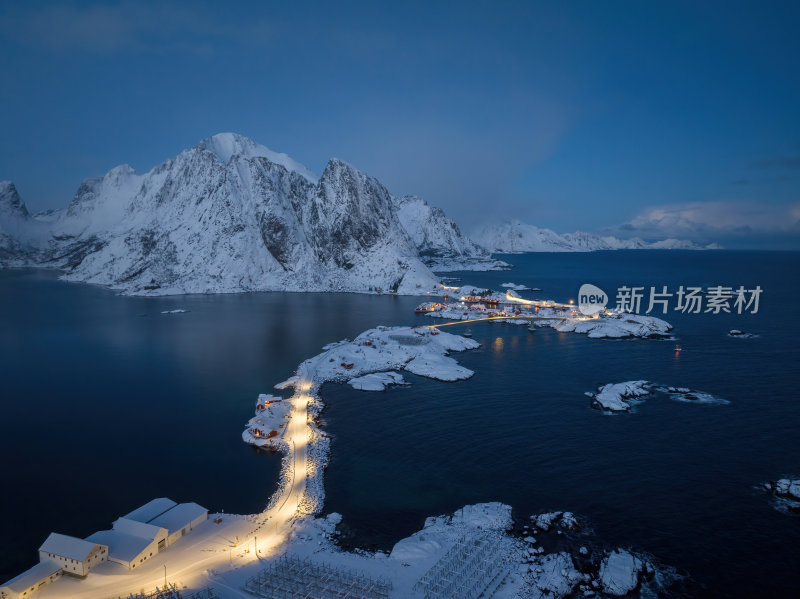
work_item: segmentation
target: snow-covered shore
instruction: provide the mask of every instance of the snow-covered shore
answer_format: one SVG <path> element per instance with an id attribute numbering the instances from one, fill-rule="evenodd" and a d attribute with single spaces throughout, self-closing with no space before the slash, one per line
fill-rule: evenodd
<path id="1" fill-rule="evenodd" d="M 501 287 L 509 289 L 516 291 L 524 291 L 531 290 L 531 288 L 527 286 L 520 284 L 516 284 L 512 282 L 508 282 L 503 284 L 502 282 Z"/>
<path id="2" fill-rule="evenodd" d="M 568 319 L 558 322 L 536 321 L 535 326 L 540 327 L 549 326 L 560 332 L 574 332 L 584 334 L 591 338 L 608 338 L 612 339 L 629 338 L 670 338 L 672 327 L 669 323 L 659 318 L 643 315 L 624 313 L 599 314 L 597 318 L 580 318 Z"/>
<path id="3" fill-rule="evenodd" d="M 762 484 L 763 489 L 769 493 L 774 497 L 774 507 L 779 511 L 785 513 L 800 514 L 800 478 L 782 478 L 777 480 L 767 482 Z"/>
<path id="4" fill-rule="evenodd" d="M 623 412 L 630 411 L 633 406 L 652 396 L 653 391 L 665 394 L 674 401 L 699 404 L 720 405 L 729 404 L 729 401 L 705 392 L 695 390 L 685 387 L 664 386 L 645 380 L 636 380 L 619 383 L 611 383 L 600 386 L 596 392 L 586 392 L 587 396 L 591 398 L 591 406 L 607 412 Z"/>
<path id="5" fill-rule="evenodd" d="M 649 556 L 627 548 L 607 546 L 591 537 L 587 529 L 570 512 L 552 512 L 532 515 L 524 527 L 514 526 L 510 506 L 495 502 L 465 506 L 451 514 L 429 517 L 419 531 L 397 542 L 389 552 L 343 551 L 337 544 L 337 527 L 343 520 L 336 512 L 323 518 L 306 517 L 295 523 L 286 554 L 289 560 L 306 560 L 310 563 L 334 568 L 343 573 L 360 572 L 391 587 L 390 597 L 420 597 L 438 581 L 451 585 L 451 597 L 467 596 L 467 589 L 480 588 L 496 599 L 556 599 L 575 596 L 592 597 L 614 597 L 633 596 L 638 591 L 653 594 L 680 577 L 671 569 L 659 565 Z M 469 564 L 471 547 L 490 552 L 480 555 L 479 567 Z M 235 573 L 238 580 L 256 569 Z M 236 582 L 232 575 L 220 575 L 229 583 Z"/>
<path id="6" fill-rule="evenodd" d="M 464 506 L 452 513 L 427 518 L 420 530 L 399 541 L 388 551 L 342 550 L 337 543 L 338 529 L 343 517 L 335 512 L 323 517 L 306 516 L 295 522 L 282 559 L 290 563 L 302 563 L 307 568 L 319 567 L 335 569 L 342 578 L 360 574 L 389 588 L 389 598 L 422 597 L 438 583 L 448 589 L 443 596 L 455 597 L 478 596 L 468 592 L 474 588 L 497 599 L 557 599 L 576 596 L 595 597 L 652 596 L 681 577 L 673 570 L 657 563 L 651 556 L 628 548 L 608 546 L 594 537 L 590 529 L 569 512 L 549 512 L 532 515 L 523 522 L 514 523 L 510 506 L 497 502 Z M 262 560 L 235 571 L 215 572 L 214 579 L 231 588 L 241 588 L 243 582 L 269 567 L 272 560 Z"/>
<path id="7" fill-rule="evenodd" d="M 395 385 L 408 385 L 401 374 L 391 371 L 392 372 L 372 373 L 351 379 L 348 383 L 355 389 L 366 391 L 384 391 L 388 386 Z"/>
<path id="8" fill-rule="evenodd" d="M 614 412 L 629 411 L 635 401 L 639 398 L 649 396 L 653 385 L 647 381 L 642 380 L 619 383 L 612 383 L 601 386 L 596 393 L 587 393 L 588 396 L 592 398 L 592 406 L 607 411 Z"/>
<path id="9" fill-rule="evenodd" d="M 728 332 L 727 336 L 732 338 L 743 339 L 757 338 L 759 335 L 743 331 L 738 329 L 732 329 Z"/>

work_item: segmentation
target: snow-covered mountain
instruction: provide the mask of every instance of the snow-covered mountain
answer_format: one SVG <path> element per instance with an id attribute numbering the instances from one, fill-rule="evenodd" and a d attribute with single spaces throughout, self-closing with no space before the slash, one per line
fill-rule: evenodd
<path id="1" fill-rule="evenodd" d="M 46 227 L 30 214 L 20 197 L 14 184 L 9 181 L 0 181 L 0 266 L 24 266 L 30 263 L 37 253 L 41 243 L 49 237 Z"/>
<path id="2" fill-rule="evenodd" d="M 512 220 L 497 224 L 490 224 L 478 230 L 472 235 L 472 239 L 482 246 L 495 253 L 552 252 L 581 252 L 605 250 L 636 249 L 689 249 L 694 250 L 719 248 L 714 244 L 707 246 L 701 246 L 686 240 L 670 239 L 649 243 L 638 238 L 622 239 L 612 236 L 599 236 L 580 231 L 570 234 L 558 234 L 551 230 L 524 223 L 518 220 Z"/>
<path id="3" fill-rule="evenodd" d="M 480 270 L 492 270 L 509 267 L 507 263 L 492 259 L 490 253 L 462 233 L 456 223 L 448 218 L 440 208 L 434 207 L 416 196 L 404 196 L 394 200 L 395 205 L 400 222 L 415 244 L 421 258 L 433 271 Z"/>
<path id="4" fill-rule="evenodd" d="M 366 291 L 376 288 L 410 294 L 430 291 L 438 280 L 419 258 L 417 238 L 411 240 L 398 215 L 397 202 L 380 182 L 340 160 L 331 159 L 320 178 L 284 154 L 275 153 L 240 135 L 218 134 L 141 175 L 126 165 L 114 168 L 101 178 L 85 180 L 66 210 L 31 217 L 11 183 L 0 183 L 0 263 L 58 267 L 66 270 L 65 279 L 106 285 L 133 294 L 205 293 L 262 290 L 321 291 Z M 445 254 L 465 255 L 482 252 L 456 231 L 436 240 L 432 230 L 422 235 Z"/>

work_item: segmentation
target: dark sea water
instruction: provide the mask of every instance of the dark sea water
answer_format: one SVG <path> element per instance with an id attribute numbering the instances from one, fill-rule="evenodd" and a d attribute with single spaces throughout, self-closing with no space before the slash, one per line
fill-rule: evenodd
<path id="1" fill-rule="evenodd" d="M 386 549 L 421 527 L 426 516 L 450 512 L 468 503 L 500 500 L 513 506 L 516 518 L 551 509 L 571 510 L 585 518 L 604 543 L 635 548 L 692 575 L 697 596 L 791 596 L 795 591 L 800 518 L 777 512 L 768 496 L 753 487 L 764 480 L 800 474 L 799 319 L 793 312 L 800 289 L 800 253 L 735 252 L 606 252 L 589 254 L 535 254 L 504 257 L 516 267 L 506 272 L 456 274 L 466 283 L 495 287 L 507 280 L 544 289 L 527 297 L 575 299 L 579 284 L 590 281 L 613 295 L 620 285 L 763 287 L 758 315 L 668 314 L 678 340 L 609 341 L 541 329 L 532 336 L 524 326 L 478 323 L 470 326 L 482 348 L 455 356 L 477 374 L 467 382 L 443 383 L 407 375 L 412 386 L 367 394 L 342 385 L 325 385 L 323 425 L 333 438 L 331 463 L 325 475 L 327 512 L 342 512 L 349 544 Z M 51 530 L 85 536 L 154 496 L 197 501 L 215 511 L 250 512 L 263 507 L 276 485 L 280 456 L 258 453 L 241 442 L 240 434 L 259 392 L 267 392 L 325 344 L 376 326 L 432 322 L 412 312 L 420 298 L 272 293 L 147 299 L 123 297 L 93 286 L 60 283 L 53 272 L 0 271 L 0 448 L 3 489 L 0 498 L 0 578 L 10 577 L 36 561 L 36 548 Z M 730 400 L 730 405 L 694 405 L 653 397 L 630 414 L 607 416 L 590 408 L 584 393 L 602 384 L 632 379 L 696 388 Z M 731 339 L 725 335 L 733 327 L 759 334 L 755 339 Z M 175 307 L 191 310 L 184 314 L 159 314 Z"/>
<path id="2" fill-rule="evenodd" d="M 531 335 L 525 327 L 487 322 L 469 325 L 482 348 L 456 357 L 476 375 L 466 382 L 444 383 L 408 376 L 413 386 L 369 394 L 341 385 L 326 385 L 324 423 L 333 436 L 331 464 L 326 472 L 326 510 L 341 512 L 355 544 L 388 549 L 398 539 L 419 529 L 428 515 L 452 512 L 464 504 L 498 500 L 512 505 L 518 519 L 546 510 L 570 510 L 585 517 L 602 542 L 649 552 L 660 561 L 692 575 L 694 594 L 701 596 L 767 597 L 796 596 L 800 518 L 779 513 L 755 484 L 789 474 L 800 475 L 800 347 L 800 319 L 794 311 L 800 288 L 800 255 L 795 253 L 679 252 L 606 252 L 590 254 L 536 254 L 503 257 L 517 267 L 509 272 L 455 274 L 465 281 L 498 289 L 501 282 L 513 282 L 543 289 L 537 296 L 566 301 L 575 297 L 579 284 L 590 281 L 613 295 L 619 286 L 743 286 L 764 288 L 758 315 L 669 314 L 678 341 L 635 340 L 627 341 L 600 340 L 542 329 Z M 638 406 L 633 414 L 605 415 L 591 408 L 585 394 L 603 383 L 642 379 L 706 391 L 731 401 L 730 405 L 693 405 L 656 397 Z M 758 339 L 731 339 L 725 334 L 733 327 L 757 333 Z"/>
<path id="3" fill-rule="evenodd" d="M 355 335 L 375 324 L 413 322 L 418 298 L 377 296 L 270 293 L 141 298 L 120 296 L 99 287 L 59 282 L 55 272 L 25 270 L 0 270 L 0 583 L 38 561 L 37 549 L 51 531 L 80 536 L 110 527 L 112 521 L 153 498 L 166 495 L 177 501 L 195 501 L 215 511 L 251 513 L 264 507 L 277 486 L 280 456 L 260 453 L 241 441 L 241 432 L 254 411 L 256 396 L 291 375 L 301 361 L 320 352 L 324 343 Z M 170 309 L 187 309 L 187 314 L 160 314 Z"/>

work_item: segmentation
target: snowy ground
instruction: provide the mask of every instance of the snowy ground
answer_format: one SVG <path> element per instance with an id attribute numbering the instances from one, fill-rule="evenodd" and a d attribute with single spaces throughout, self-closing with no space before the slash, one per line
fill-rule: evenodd
<path id="1" fill-rule="evenodd" d="M 612 548 L 597 544 L 570 512 L 556 512 L 534 515 L 523 529 L 512 530 L 511 507 L 497 502 L 466 506 L 452 514 L 428 518 L 421 530 L 397 542 L 390 552 L 343 551 L 336 545 L 337 526 L 341 521 L 341 515 L 331 514 L 324 518 L 305 517 L 294 525 L 287 547 L 287 555 L 334 567 L 343 572 L 361 572 L 374 579 L 390 582 L 392 590 L 390 596 L 401 598 L 423 597 L 425 576 L 435 581 L 437 569 L 447 565 L 449 576 L 457 581 L 449 597 L 467 597 L 465 588 L 472 584 L 487 587 L 488 595 L 501 599 L 582 597 L 610 597 L 629 596 L 644 587 L 653 592 L 677 578 L 674 572 L 657 564 L 648 556 L 625 548 Z M 484 555 L 496 566 L 496 570 L 488 570 L 484 579 L 472 566 L 460 570 L 447 559 L 460 544 L 468 547 L 475 539 L 487 539 L 492 549 L 491 555 Z M 263 563 L 250 563 L 235 570 L 214 572 L 210 585 L 223 590 L 222 597 L 248 597 L 240 591 L 243 581 L 256 574 L 264 567 Z"/>
<path id="2" fill-rule="evenodd" d="M 729 404 L 730 402 L 706 392 L 699 391 L 684 387 L 676 387 L 659 385 L 649 381 L 638 380 L 619 383 L 612 383 L 600 386 L 596 392 L 587 392 L 586 395 L 591 398 L 591 406 L 607 412 L 625 412 L 630 411 L 632 407 L 651 397 L 653 392 L 660 392 L 666 394 L 671 400 L 689 403 L 715 405 Z"/>
<path id="3" fill-rule="evenodd" d="M 384 391 L 388 386 L 395 385 L 408 385 L 401 374 L 391 371 L 383 373 L 373 373 L 350 379 L 349 384 L 355 389 L 366 391 Z"/>
<path id="4" fill-rule="evenodd" d="M 732 329 L 728 332 L 728 336 L 732 338 L 744 339 L 755 338 L 759 337 L 759 335 L 751 333 L 736 329 Z"/>
<path id="5" fill-rule="evenodd" d="M 591 338 L 669 338 L 672 325 L 661 319 L 644 315 L 621 313 L 600 314 L 597 318 L 578 318 L 566 319 L 558 323 L 548 325 L 560 332 L 573 332 L 586 334 Z M 535 326 L 549 326 L 543 321 L 537 321 Z"/>
<path id="6" fill-rule="evenodd" d="M 588 396 L 592 398 L 592 406 L 603 410 L 612 412 L 629 411 L 637 398 L 649 396 L 652 386 L 648 381 L 640 380 L 620 383 L 612 383 L 601 386 L 595 394 L 587 393 Z"/>

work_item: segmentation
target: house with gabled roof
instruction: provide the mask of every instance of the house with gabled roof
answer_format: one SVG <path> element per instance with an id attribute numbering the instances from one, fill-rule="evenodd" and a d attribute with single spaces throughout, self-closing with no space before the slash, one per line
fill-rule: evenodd
<path id="1" fill-rule="evenodd" d="M 90 570 L 98 564 L 108 560 L 108 546 L 70 536 L 57 533 L 51 533 L 39 549 L 40 561 L 50 560 L 60 565 L 65 574 L 83 578 L 87 576 Z"/>

